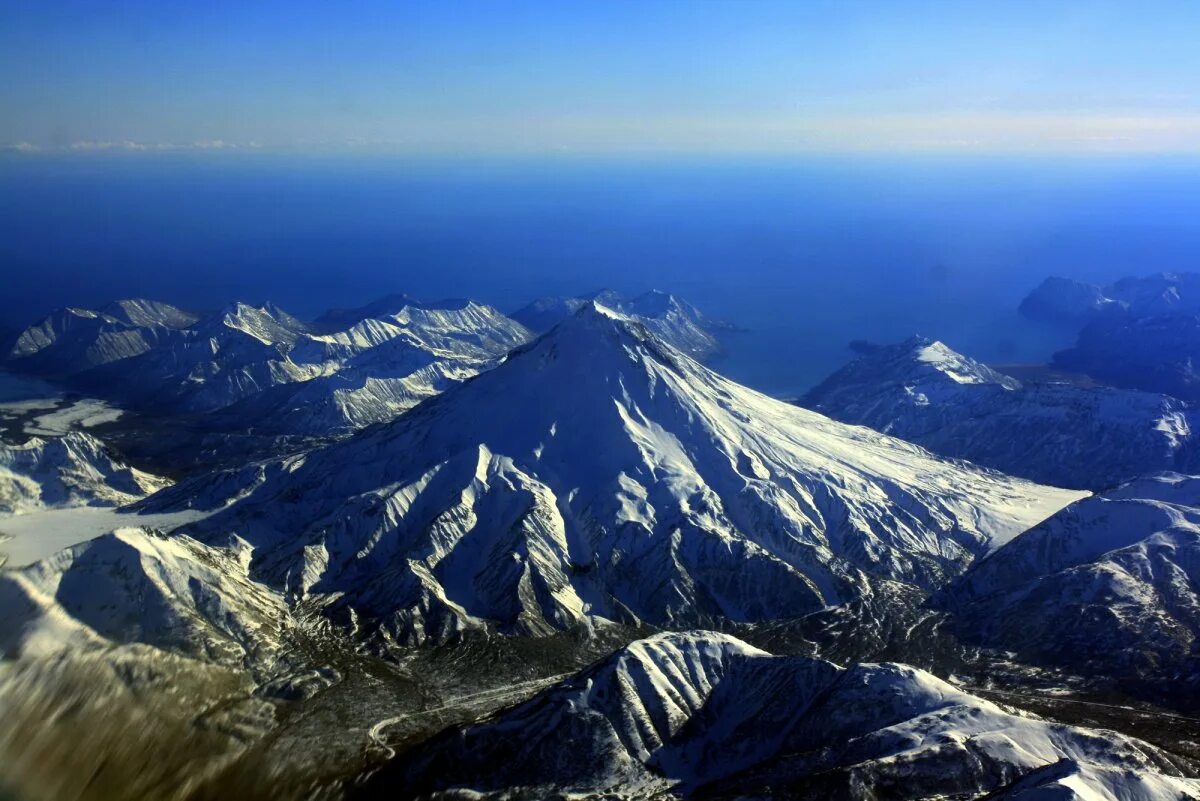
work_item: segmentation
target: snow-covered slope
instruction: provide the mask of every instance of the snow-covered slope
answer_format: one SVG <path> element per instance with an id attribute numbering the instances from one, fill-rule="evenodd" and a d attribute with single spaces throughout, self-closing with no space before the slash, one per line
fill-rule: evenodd
<path id="1" fill-rule="evenodd" d="M 237 302 L 183 330 L 160 345 L 127 360 L 103 365 L 71 377 L 73 382 L 91 392 L 115 397 L 126 405 L 165 413 L 211 411 L 274 386 L 308 380 L 322 373 L 320 367 L 293 363 L 286 354 L 304 334 L 304 326 L 288 314 L 270 306 L 257 307 Z"/>
<path id="2" fill-rule="evenodd" d="M 1059 665 L 1100 677 L 1160 679 L 1197 672 L 1194 656 L 1200 643 L 1200 477 L 1167 473 L 1136 480 L 1112 492 L 1078 501 L 978 563 L 940 599 L 957 617 L 959 631 L 969 640 L 1014 652 L 1022 659 Z"/>
<path id="3" fill-rule="evenodd" d="M 20 569 L 0 571 L 0 607 L 6 611 L 0 623 L 0 655 L 34 657 L 71 649 L 102 647 L 108 643 L 145 643 L 208 661 L 259 667 L 269 664 L 290 621 L 280 593 L 246 578 L 250 548 L 234 539 L 221 549 L 209 548 L 181 534 L 163 535 L 148 528 L 124 528 L 66 549 L 45 560 Z"/>
<path id="4" fill-rule="evenodd" d="M 61 437 L 48 439 L 34 438 L 21 445 L 0 444 L 0 516 L 25 513 L 41 509 L 83 505 L 116 506 L 132 503 L 170 484 L 168 480 L 139 471 L 114 459 L 99 440 L 83 432 L 73 432 Z"/>
<path id="5" fill-rule="evenodd" d="M 1021 383 L 951 350 L 942 343 L 916 337 L 898 344 L 879 348 L 837 371 L 800 400 L 801 405 L 848 423 L 865 425 L 923 446 L 944 456 L 964 459 L 1047 484 L 1100 490 L 1141 474 L 1166 469 L 1191 469 L 1199 460 L 1195 435 L 1196 413 L 1186 404 L 1171 397 L 1135 391 L 1057 383 Z"/>
<path id="6" fill-rule="evenodd" d="M 234 531 L 255 548 L 254 576 L 361 633 L 404 642 L 439 639 L 461 629 L 491 627 L 514 633 L 538 633 L 606 620 L 681 626 L 792 617 L 868 594 L 877 580 L 900 581 L 930 590 L 963 570 L 972 561 L 1080 496 L 936 458 L 921 449 L 863 428 L 849 427 L 734 384 L 659 341 L 638 322 L 591 304 L 538 341 L 514 352 L 504 363 L 381 427 L 295 460 L 258 482 L 239 502 L 191 528 L 194 537 L 217 544 Z M 150 507 L 219 506 L 238 482 L 205 478 L 156 497 Z"/>
<path id="7" fill-rule="evenodd" d="M 121 301 L 96 312 L 69 308 L 23 334 L 10 359 L 15 369 L 69 377 L 73 384 L 132 407 L 167 414 L 206 412 L 234 407 L 228 413 L 198 421 L 215 429 L 311 435 L 340 434 L 393 417 L 420 401 L 491 366 L 510 349 L 532 338 L 525 328 L 490 307 L 467 300 L 425 305 L 396 295 L 356 310 L 327 313 L 319 324 L 309 325 L 275 306 L 237 303 L 201 319 L 154 301 Z"/>
<path id="8" fill-rule="evenodd" d="M 813 658 L 773 656 L 720 633 L 669 633 L 633 643 L 597 665 L 480 724 L 443 734 L 409 753 L 375 779 L 371 788 L 379 798 L 402 787 L 406 793 L 478 798 L 601 797 L 619 799 L 706 795 L 808 799 L 863 798 L 946 799 L 978 797 L 997 790 L 1005 798 L 1146 799 L 1150 801 L 1198 797 L 1200 783 L 1184 778 L 1170 756 L 1147 744 L 1118 734 L 1064 726 L 1002 709 L 917 669 L 897 664 L 863 664 L 845 668 Z"/>
<path id="9" fill-rule="evenodd" d="M 233 425 L 239 420 L 262 431 L 321 435 L 344 433 L 393 418 L 426 399 L 491 367 L 512 349 L 532 339 L 529 330 L 490 307 L 470 301 L 422 305 L 410 301 L 387 317 L 363 319 L 346 330 L 331 334 L 307 336 L 298 341 L 288 356 L 296 364 L 320 368 L 321 374 L 306 382 L 273 388 L 229 408 L 225 415 Z"/>
<path id="10" fill-rule="evenodd" d="M 122 321 L 132 326 L 149 327 L 157 326 L 173 329 L 186 329 L 198 322 L 200 316 L 164 302 L 144 299 L 126 299 L 112 302 L 98 309 L 100 314 Z"/>
<path id="11" fill-rule="evenodd" d="M 573 314 L 588 303 L 596 302 L 637 320 L 663 341 L 694 358 L 703 361 L 717 354 L 722 348 L 715 334 L 732 329 L 729 324 L 709 319 L 692 305 L 670 294 L 654 290 L 632 298 L 625 298 L 613 290 L 603 290 L 588 295 L 576 297 L 549 297 L 537 299 L 513 314 L 513 318 L 531 330 L 540 333 L 547 331 Z"/>
<path id="12" fill-rule="evenodd" d="M 133 320 L 152 320 L 176 322 L 192 318 L 189 314 L 166 304 L 137 300 L 116 302 L 99 311 L 71 307 L 57 311 L 39 323 L 24 330 L 8 353 L 8 359 L 14 368 L 47 375 L 68 375 L 140 355 L 173 338 L 176 327 L 159 322 L 144 325 Z"/>
<path id="13" fill-rule="evenodd" d="M 354 368 L 400 366 L 410 362 L 412 353 L 427 353 L 430 361 L 455 359 L 481 361 L 493 359 L 530 340 L 532 336 L 528 330 L 491 307 L 470 300 L 442 305 L 410 304 L 387 316 L 362 320 L 339 332 L 307 336 L 291 352 L 291 357 L 299 363 L 345 362 Z"/>

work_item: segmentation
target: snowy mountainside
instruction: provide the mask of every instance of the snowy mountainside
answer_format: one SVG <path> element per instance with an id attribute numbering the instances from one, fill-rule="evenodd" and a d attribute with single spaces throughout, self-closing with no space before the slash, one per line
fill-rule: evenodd
<path id="1" fill-rule="evenodd" d="M 537 299 L 513 314 L 513 318 L 535 332 L 544 333 L 575 313 L 586 304 L 596 302 L 639 321 L 664 342 L 694 358 L 703 361 L 717 355 L 722 348 L 716 336 L 723 331 L 734 330 L 730 324 L 708 318 L 694 306 L 668 293 L 652 290 L 632 298 L 627 298 L 612 290 L 603 290 L 587 295 L 575 297 L 549 297 Z"/>
<path id="2" fill-rule="evenodd" d="M 163 414 L 189 414 L 234 408 L 227 414 L 204 419 L 204 424 L 242 430 L 251 427 L 285 434 L 324 435 L 344 433 L 392 417 L 424 399 L 491 366 L 509 350 L 532 337 L 525 328 L 490 307 L 467 300 L 425 305 L 396 295 L 359 309 L 332 313 L 309 325 L 275 306 L 235 303 L 202 319 L 154 301 L 121 301 L 97 312 L 69 308 L 23 334 L 9 360 L 14 369 L 66 377 L 75 385 L 136 408 Z"/>
<path id="3" fill-rule="evenodd" d="M 1197 797 L 1200 785 L 1184 776 L 1172 757 L 1145 743 L 1119 734 L 1065 726 L 1005 710 L 919 670 L 899 664 L 861 664 L 848 667 L 805 657 L 773 656 L 726 635 L 704 632 L 661 634 L 635 643 L 520 705 L 473 726 L 446 732 L 404 755 L 370 783 L 363 797 L 384 797 L 398 787 L 431 797 L 537 798 L 552 794 L 602 795 L 609 798 L 765 796 L 803 799 L 901 797 L 908 799 L 974 798 L 993 791 L 1006 798 L 1046 797 L 1087 799 L 1140 797 L 1153 801 Z"/>
<path id="4" fill-rule="evenodd" d="M 108 317 L 122 321 L 131 326 L 146 327 L 158 326 L 171 329 L 187 329 L 200 320 L 199 315 L 164 302 L 144 299 L 125 299 L 109 303 L 99 309 L 99 313 Z"/>
<path id="5" fill-rule="evenodd" d="M 1159 681 L 1196 674 L 1195 653 L 1200 641 L 1200 477 L 1161 473 L 1134 481 L 1109 493 L 1077 501 L 976 564 L 938 600 L 955 616 L 959 634 L 969 641 L 1014 652 L 1024 660 L 1068 667 L 1091 676 Z"/>
<path id="6" fill-rule="evenodd" d="M 99 440 L 84 432 L 71 432 L 62 437 L 46 439 L 33 438 L 20 445 L 0 443 L 0 515 L 24 513 L 46 508 L 87 505 L 118 506 L 134 502 L 169 485 L 170 481 L 130 467 L 114 459 Z"/>
<path id="7" fill-rule="evenodd" d="M 289 354 L 294 363 L 321 368 L 321 374 L 309 381 L 271 388 L 227 409 L 221 415 L 235 425 L 240 419 L 264 431 L 318 435 L 346 433 L 396 417 L 416 404 L 494 366 L 507 352 L 531 339 L 533 334 L 491 307 L 469 301 L 442 306 L 409 304 L 387 318 L 362 320 L 343 332 L 305 337 Z"/>
<path id="8" fill-rule="evenodd" d="M 290 315 L 272 313 L 271 309 L 238 303 L 199 321 L 193 328 L 182 331 L 164 347 L 151 349 L 130 359 L 100 366 L 72 377 L 72 382 L 96 394 L 110 393 L 126 405 L 164 413 L 209 411 L 217 409 L 276 385 L 307 380 L 321 374 L 321 367 L 297 364 L 287 357 L 287 352 L 304 334 L 291 320 Z"/>
<path id="9" fill-rule="evenodd" d="M 176 328 L 160 323 L 145 325 L 131 322 L 130 311 L 141 321 L 148 317 L 175 321 L 188 318 L 188 314 L 165 304 L 143 301 L 119 301 L 107 307 L 111 313 L 71 307 L 57 311 L 21 332 L 6 357 L 14 368 L 46 375 L 69 375 L 102 365 L 138 356 L 173 338 Z"/>
<path id="10" fill-rule="evenodd" d="M 999 373 L 935 341 L 916 336 L 899 344 L 882 347 L 849 363 L 812 390 L 798 403 L 847 423 L 863 425 L 918 444 L 944 456 L 963 459 L 1050 485 L 1102 490 L 1141 474 L 1166 469 L 1189 469 L 1199 461 L 1194 430 L 1198 416 L 1188 404 L 1167 396 L 1137 391 L 1056 383 L 1024 383 Z"/>
<path id="11" fill-rule="evenodd" d="M 661 342 L 640 323 L 599 305 L 589 305 L 544 337 L 512 353 L 503 363 L 385 425 L 294 460 L 251 487 L 238 502 L 188 529 L 193 537 L 217 544 L 234 531 L 256 549 L 251 571 L 260 582 L 287 588 L 287 597 L 391 642 L 419 642 L 481 627 L 531 635 L 608 621 L 676 626 L 792 617 L 863 596 L 881 579 L 933 590 L 989 551 L 1080 496 L 936 458 L 919 448 L 862 428 L 850 427 L 735 385 Z M 144 508 L 221 507 L 237 482 L 203 479 L 160 494 Z"/>
<path id="12" fill-rule="evenodd" d="M 27 567 L 0 572 L 0 604 L 11 613 L 0 626 L 0 653 L 30 657 L 45 656 L 65 650 L 104 646 L 110 643 L 144 643 L 211 662 L 262 669 L 270 664 L 290 621 L 280 593 L 246 578 L 250 549 L 233 539 L 226 548 L 212 549 L 176 532 L 168 536 L 147 528 L 127 527 L 71 547 Z"/>
<path id="13" fill-rule="evenodd" d="M 409 305 L 388 316 L 360 321 L 338 333 L 309 336 L 292 351 L 292 358 L 301 363 L 350 360 L 350 366 L 361 367 L 375 363 L 388 364 L 411 352 L 427 353 L 436 358 L 448 359 L 485 360 L 497 357 L 532 339 L 531 333 L 518 323 L 504 316 L 491 307 L 470 300 L 443 307 L 428 305 Z"/>

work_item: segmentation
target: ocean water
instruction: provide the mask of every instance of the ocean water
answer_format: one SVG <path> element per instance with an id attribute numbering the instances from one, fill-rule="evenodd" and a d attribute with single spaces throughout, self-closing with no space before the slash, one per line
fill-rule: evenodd
<path id="1" fill-rule="evenodd" d="M 97 304 L 116 297 L 149 296 L 204 310 L 236 298 L 274 301 L 302 316 L 401 290 L 426 299 L 472 296 L 511 311 L 535 296 L 610 287 L 627 292 L 665 288 L 749 330 L 728 338 L 728 354 L 717 368 L 739 380 L 776 395 L 798 394 L 849 358 L 849 340 L 893 341 L 914 333 L 937 337 L 977 358 L 999 362 L 1040 361 L 1070 337 L 1026 322 L 1014 310 L 1022 295 L 1050 273 L 1103 282 L 1128 274 L 1200 268 L 1200 161 L 1160 158 L 1017 158 L 639 159 L 411 160 L 378 157 L 182 156 L 139 155 L 0 159 L 0 321 L 23 326 L 56 306 Z"/>

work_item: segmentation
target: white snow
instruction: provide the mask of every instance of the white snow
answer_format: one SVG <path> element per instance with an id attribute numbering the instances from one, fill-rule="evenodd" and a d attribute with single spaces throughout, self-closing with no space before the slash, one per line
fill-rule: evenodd
<path id="1" fill-rule="evenodd" d="M 780 402 L 724 379 L 655 338 L 642 324 L 603 306 L 588 306 L 538 341 L 514 352 L 504 363 L 389 424 L 310 455 L 194 529 L 207 542 L 234 531 L 257 547 L 277 582 L 304 575 L 303 585 L 323 588 L 315 603 L 368 604 L 392 641 L 420 641 L 466 627 L 493 625 L 514 633 L 538 633 L 583 622 L 637 618 L 663 626 L 697 625 L 713 619 L 765 620 L 791 617 L 862 597 L 879 578 L 932 589 L 977 558 L 1084 494 L 1049 488 L 934 457 L 920 448 Z M 154 502 L 164 509 L 187 502 L 209 509 L 223 505 L 236 482 L 218 481 L 167 492 Z M 316 568 L 304 559 L 305 549 L 327 555 Z"/>
<path id="2" fill-rule="evenodd" d="M 1142 473 L 1200 465 L 1200 451 L 1195 447 L 1192 419 L 1196 412 L 1180 400 L 1152 393 L 1060 383 L 1021 383 L 948 348 L 944 343 L 915 338 L 893 345 L 881 347 L 841 368 L 800 400 L 801 405 L 847 423 L 865 425 L 915 443 L 947 457 L 961 458 L 1048 485 L 1101 490 Z"/>
<path id="3" fill-rule="evenodd" d="M 442 789 L 482 798 L 539 797 L 544 794 L 625 799 L 675 795 L 728 778 L 739 792 L 757 798 L 768 786 L 780 794 L 838 774 L 862 797 L 892 797 L 900 787 L 907 799 L 977 798 L 1000 789 L 1002 798 L 1165 801 L 1196 797 L 1200 782 L 1184 778 L 1163 751 L 1123 735 L 1065 726 L 1007 712 L 918 669 L 896 664 L 867 664 L 844 668 L 817 659 L 771 656 L 723 634 L 697 632 L 658 635 L 632 644 L 596 666 L 543 691 L 524 704 L 404 756 L 406 785 L 419 791 Z M 1075 792 L 1052 796 L 1051 787 Z"/>
<path id="4" fill-rule="evenodd" d="M 8 568 L 22 567 L 47 558 L 61 550 L 124 527 L 142 526 L 169 531 L 183 525 L 204 519 L 210 513 L 196 510 L 157 514 L 134 514 L 114 508 L 76 507 L 61 509 L 49 509 L 0 519 L 0 550 L 0 554 L 8 560 L 2 563 Z"/>
<path id="5" fill-rule="evenodd" d="M 89 428 L 117 420 L 124 414 L 124 410 L 114 407 L 105 401 L 92 398 L 84 398 L 70 403 L 47 414 L 39 415 L 24 426 L 26 433 L 37 436 L 60 436 L 80 428 Z"/>

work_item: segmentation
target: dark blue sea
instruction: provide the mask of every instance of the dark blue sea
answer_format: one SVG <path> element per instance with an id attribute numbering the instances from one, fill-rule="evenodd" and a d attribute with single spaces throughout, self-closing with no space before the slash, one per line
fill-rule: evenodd
<path id="1" fill-rule="evenodd" d="M 272 300 L 302 316 L 401 290 L 426 299 L 472 296 L 511 311 L 537 295 L 577 293 L 606 286 L 630 293 L 656 287 L 677 292 L 709 313 L 750 329 L 728 338 L 729 354 L 717 367 L 734 378 L 777 395 L 797 394 L 847 359 L 849 339 L 892 341 L 917 332 L 938 338 L 980 359 L 1003 362 L 1038 361 L 1066 342 L 1067 335 L 1022 322 L 1014 310 L 1022 295 L 1050 273 L 1098 281 L 1161 270 L 1200 269 L 1200 161 L 1163 158 L 1021 158 L 637 159 L 415 160 L 367 157 L 138 155 L 75 157 L 6 156 L 0 160 L 0 320 L 22 326 L 58 305 L 93 305 L 124 296 L 149 296 L 200 309 L 217 307 L 231 299 Z"/>

